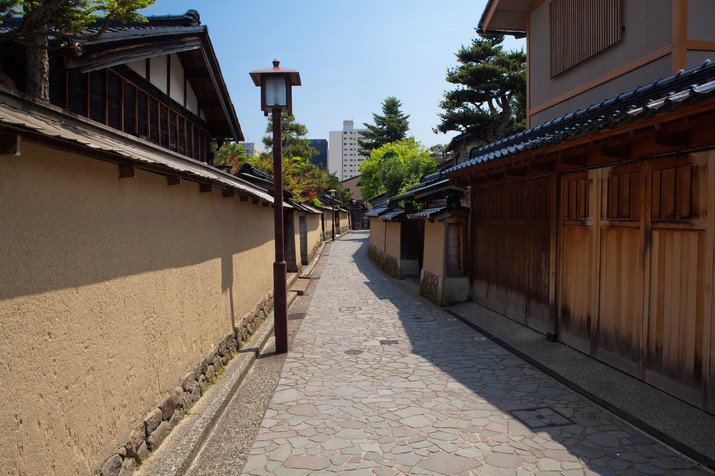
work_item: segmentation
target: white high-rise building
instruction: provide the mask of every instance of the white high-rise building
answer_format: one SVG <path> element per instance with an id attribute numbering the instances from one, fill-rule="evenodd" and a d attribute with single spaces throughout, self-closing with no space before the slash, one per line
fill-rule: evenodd
<path id="1" fill-rule="evenodd" d="M 331 131 L 329 134 L 329 142 L 328 165 L 329 171 L 333 173 L 342 181 L 351 178 L 360 174 L 359 169 L 359 165 L 366 157 L 360 154 L 361 149 L 357 140 L 363 140 L 363 134 L 368 129 L 354 129 L 354 125 L 353 121 L 343 121 L 343 129 L 340 131 Z"/>
<path id="2" fill-rule="evenodd" d="M 259 145 L 255 143 L 251 142 L 240 142 L 239 145 L 243 145 L 246 156 L 251 157 L 256 157 L 262 154 L 267 152 L 267 150 Z"/>

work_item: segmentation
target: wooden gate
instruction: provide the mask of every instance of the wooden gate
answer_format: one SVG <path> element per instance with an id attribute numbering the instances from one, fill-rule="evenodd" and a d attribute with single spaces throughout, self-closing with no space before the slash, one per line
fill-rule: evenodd
<path id="1" fill-rule="evenodd" d="M 546 333 L 548 329 L 549 313 L 550 237 L 550 183 L 548 178 L 544 178 L 474 189 L 472 196 L 472 233 L 471 274 L 474 300 L 517 321 Z"/>
<path id="2" fill-rule="evenodd" d="M 713 183 L 713 166 L 708 173 L 708 155 L 698 154 L 693 156 L 657 160 L 562 175 L 560 179 L 559 234 L 559 333 L 562 341 L 574 347 L 701 407 L 708 408 L 707 381 L 711 378 L 713 247 L 713 226 L 707 222 L 707 205 L 713 202 L 713 187 L 708 187 L 708 174 Z"/>

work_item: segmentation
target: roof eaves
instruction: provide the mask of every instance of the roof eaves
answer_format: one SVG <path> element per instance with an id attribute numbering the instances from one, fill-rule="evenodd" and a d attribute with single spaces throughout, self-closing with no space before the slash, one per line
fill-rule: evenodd
<path id="1" fill-rule="evenodd" d="M 697 67 L 637 88 L 583 109 L 575 111 L 530 129 L 470 151 L 470 159 L 443 171 L 443 175 L 451 177 L 462 170 L 469 169 L 522 153 L 541 149 L 553 144 L 573 139 L 605 129 L 625 124 L 694 102 L 697 102 L 715 94 L 715 61 L 707 61 Z M 691 92 L 700 96 L 693 100 Z"/>
<path id="2" fill-rule="evenodd" d="M 0 122 L 7 127 L 68 144 L 88 150 L 93 150 L 107 157 L 113 157 L 120 163 L 130 162 L 140 168 L 145 167 L 149 170 L 155 171 L 159 170 L 219 186 L 226 186 L 272 204 L 274 198 L 262 189 L 244 180 L 224 172 L 208 164 L 200 162 L 167 149 L 46 103 L 41 103 L 24 94 L 0 85 Z"/>

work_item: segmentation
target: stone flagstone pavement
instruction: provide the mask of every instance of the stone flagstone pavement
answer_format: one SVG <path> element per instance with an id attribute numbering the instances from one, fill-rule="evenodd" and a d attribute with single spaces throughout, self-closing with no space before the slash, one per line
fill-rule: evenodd
<path id="1" fill-rule="evenodd" d="M 408 284 L 386 277 L 366 258 L 367 232 L 355 232 L 335 242 L 304 321 L 293 341 L 276 390 L 243 470 L 243 474 L 307 475 L 340 473 L 357 475 L 428 474 L 702 474 L 702 469 L 577 395 L 418 296 Z"/>

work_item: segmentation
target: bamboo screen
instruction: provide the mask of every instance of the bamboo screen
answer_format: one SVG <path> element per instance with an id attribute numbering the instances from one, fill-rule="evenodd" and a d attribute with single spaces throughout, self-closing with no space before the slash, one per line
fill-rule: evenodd
<path id="1" fill-rule="evenodd" d="M 551 77 L 555 76 L 613 45 L 622 39 L 622 15 L 621 0 L 553 0 L 549 7 L 550 21 L 551 69 Z"/>

